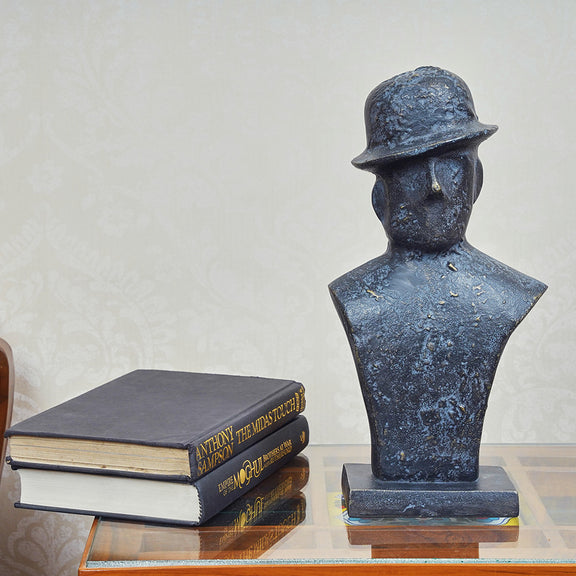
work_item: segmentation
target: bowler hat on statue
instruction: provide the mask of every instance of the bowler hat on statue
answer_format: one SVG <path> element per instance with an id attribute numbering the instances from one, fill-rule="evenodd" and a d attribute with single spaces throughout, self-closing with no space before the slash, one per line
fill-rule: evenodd
<path id="1" fill-rule="evenodd" d="M 484 124 L 478 121 L 470 91 L 462 79 L 450 72 L 434 67 L 423 67 L 394 77 L 380 84 L 368 96 L 365 107 L 365 117 L 367 140 L 367 149 L 352 161 L 354 166 L 367 170 L 401 159 L 426 153 L 438 148 L 455 146 L 460 144 L 477 143 L 489 137 L 497 130 L 497 126 Z"/>

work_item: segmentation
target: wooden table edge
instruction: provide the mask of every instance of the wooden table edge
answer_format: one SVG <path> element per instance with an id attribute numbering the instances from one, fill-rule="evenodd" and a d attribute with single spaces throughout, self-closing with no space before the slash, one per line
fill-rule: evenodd
<path id="1" fill-rule="evenodd" d="M 105 574 L 109 576 L 134 576 L 146 574 L 153 576 L 190 575 L 246 576 L 257 574 L 269 576 L 292 576 L 297 572 L 299 576 L 348 576 L 352 573 L 361 576 L 375 576 L 389 573 L 398 576 L 415 576 L 423 574 L 434 576 L 461 576 L 462 574 L 484 576 L 506 574 L 518 576 L 529 576 L 538 574 L 569 575 L 576 574 L 576 564 L 524 564 L 510 563 L 468 564 L 460 563 L 446 564 L 442 563 L 428 564 L 424 563 L 402 564 L 381 563 L 373 564 L 313 564 L 226 565 L 218 564 L 187 566 L 92 568 L 79 567 L 79 576 Z"/>

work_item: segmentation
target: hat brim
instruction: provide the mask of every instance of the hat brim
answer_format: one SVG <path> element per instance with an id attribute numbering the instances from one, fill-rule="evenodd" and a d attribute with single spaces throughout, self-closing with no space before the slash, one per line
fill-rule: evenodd
<path id="1" fill-rule="evenodd" d="M 387 144 L 372 148 L 368 148 L 361 154 L 352 160 L 352 163 L 355 167 L 366 170 L 370 170 L 376 166 L 388 164 L 404 158 L 422 155 L 436 149 L 453 147 L 474 142 L 480 142 L 493 135 L 499 127 L 495 125 L 486 125 L 478 122 L 473 126 L 467 126 L 467 130 L 459 132 L 451 132 L 443 135 L 435 140 L 427 138 L 426 140 L 418 143 L 415 142 L 391 149 Z"/>

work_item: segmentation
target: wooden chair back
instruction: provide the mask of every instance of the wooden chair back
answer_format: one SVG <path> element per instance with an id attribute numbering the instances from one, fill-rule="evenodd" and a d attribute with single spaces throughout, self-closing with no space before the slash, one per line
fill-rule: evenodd
<path id="1" fill-rule="evenodd" d="M 14 386 L 14 377 L 13 356 L 11 348 L 6 341 L 0 338 L 0 478 L 4 464 L 7 441 L 4 436 L 5 430 L 10 426 L 12 414 Z"/>

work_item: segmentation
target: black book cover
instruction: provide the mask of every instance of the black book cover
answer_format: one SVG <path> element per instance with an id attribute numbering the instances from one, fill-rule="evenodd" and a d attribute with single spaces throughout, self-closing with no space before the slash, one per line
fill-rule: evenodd
<path id="1" fill-rule="evenodd" d="M 136 370 L 12 426 L 5 435 L 12 438 L 17 436 L 109 442 L 186 450 L 188 454 L 189 472 L 172 480 L 192 481 L 208 473 L 232 457 L 296 417 L 305 408 L 304 387 L 295 381 L 253 377 L 154 370 Z M 83 469 L 82 465 L 72 461 L 79 452 L 75 451 L 70 461 L 42 462 L 42 450 L 38 449 L 37 459 L 20 458 L 10 450 L 9 463 L 16 468 L 25 466 L 55 468 L 62 470 Z M 98 472 L 99 467 L 105 474 L 136 475 L 132 470 L 117 469 L 102 456 L 103 461 L 100 466 L 85 466 L 85 471 Z"/>

